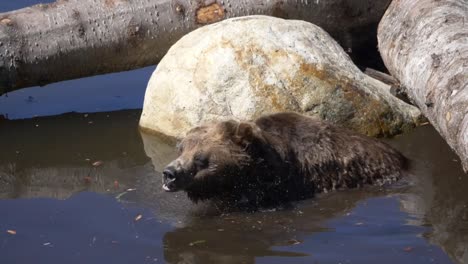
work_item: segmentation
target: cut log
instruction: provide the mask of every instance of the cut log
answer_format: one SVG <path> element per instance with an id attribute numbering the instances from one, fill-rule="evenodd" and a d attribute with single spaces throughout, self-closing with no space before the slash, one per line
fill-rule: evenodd
<path id="1" fill-rule="evenodd" d="M 379 48 L 385 64 L 392 75 L 398 79 L 414 103 L 421 109 L 424 114 L 460 157 L 465 170 L 468 171 L 468 2 L 464 0 L 399 0 L 392 2 L 381 21 L 378 31 Z"/>
<path id="2" fill-rule="evenodd" d="M 231 17 L 259 14 L 310 21 L 322 27 L 343 43 L 349 43 L 362 38 L 363 29 L 379 21 L 390 0 L 309 0 L 305 1 L 289 0 L 273 0 L 269 1 L 249 0 L 223 1 L 206 0 L 202 1 L 196 0 L 60 0 L 54 3 L 37 5 L 11 12 L 0 14 L 0 94 L 19 88 L 106 73 L 133 69 L 158 63 L 169 47 L 185 34 L 201 26 Z"/>

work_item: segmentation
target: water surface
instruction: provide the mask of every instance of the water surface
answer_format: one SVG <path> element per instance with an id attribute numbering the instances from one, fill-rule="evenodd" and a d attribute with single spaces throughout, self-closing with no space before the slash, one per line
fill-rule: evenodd
<path id="1" fill-rule="evenodd" d="M 166 193 L 161 190 L 160 169 L 175 156 L 172 145 L 153 136 L 140 134 L 137 127 L 140 111 L 130 110 L 118 112 L 87 114 L 69 114 L 61 116 L 0 122 L 0 213 L 0 263 L 261 263 L 377 263 L 468 263 L 468 177 L 462 171 L 457 158 L 431 126 L 422 127 L 411 133 L 389 141 L 413 160 L 411 174 L 401 184 L 385 189 L 374 187 L 332 193 L 296 203 L 294 207 L 250 213 L 242 212 L 221 212 L 210 204 L 192 204 L 183 193 Z"/>
<path id="2" fill-rule="evenodd" d="M 380 189 L 375 187 L 331 193 L 296 203 L 293 207 L 252 213 L 240 212 L 221 212 L 210 204 L 192 204 L 183 193 L 166 193 L 161 190 L 160 170 L 175 155 L 173 146 L 163 140 L 139 132 L 137 128 L 140 110 L 128 110 L 119 112 L 88 114 L 67 114 L 61 116 L 9 121 L 0 120 L 0 263 L 244 263 L 468 263 L 468 176 L 462 172 L 458 159 L 431 126 L 422 127 L 411 133 L 392 139 L 391 143 L 413 160 L 413 167 L 406 180 L 390 188 Z M 69 112 L 93 112 L 141 108 L 146 84 L 155 66 L 133 71 L 86 78 L 16 91 L 0 97 L 0 114 L 12 119 L 51 115 Z M 17 0 L 0 2 L 0 13 L 40 2 L 36 0 Z"/>

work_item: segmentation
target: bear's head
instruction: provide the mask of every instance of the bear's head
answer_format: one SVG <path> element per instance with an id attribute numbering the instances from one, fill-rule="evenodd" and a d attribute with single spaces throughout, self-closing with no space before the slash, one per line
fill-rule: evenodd
<path id="1" fill-rule="evenodd" d="M 195 201 L 209 199 L 213 197 L 228 194 L 233 192 L 235 188 L 240 188 L 239 183 L 243 182 L 243 177 L 250 174 L 252 169 L 255 165 L 254 158 L 252 155 L 252 146 L 258 144 L 262 141 L 261 130 L 253 123 L 228 120 L 230 121 L 214 122 L 191 129 L 186 136 L 178 145 L 179 157 L 170 163 L 163 171 L 163 189 L 170 192 L 182 190 L 186 191 L 190 198 Z"/>

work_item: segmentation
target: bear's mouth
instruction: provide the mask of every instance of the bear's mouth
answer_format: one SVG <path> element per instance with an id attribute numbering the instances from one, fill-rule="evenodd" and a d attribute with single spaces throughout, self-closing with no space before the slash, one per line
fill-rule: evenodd
<path id="1" fill-rule="evenodd" d="M 168 184 L 164 183 L 162 187 L 164 191 L 165 190 L 167 192 L 175 192 L 179 190 L 174 186 L 172 186 Z"/>
<path id="2" fill-rule="evenodd" d="M 178 185 L 177 180 L 174 176 L 174 174 L 170 174 L 170 173 L 165 171 L 163 174 L 163 178 L 162 185 L 163 190 L 167 192 L 174 192 L 179 190 L 180 189 Z"/>
<path id="3" fill-rule="evenodd" d="M 166 172 L 166 173 L 163 178 L 163 183 L 162 187 L 164 191 L 169 192 L 175 192 L 183 190 L 193 182 L 193 180 L 190 176 L 190 175 L 184 172 L 180 172 L 171 176 Z"/>

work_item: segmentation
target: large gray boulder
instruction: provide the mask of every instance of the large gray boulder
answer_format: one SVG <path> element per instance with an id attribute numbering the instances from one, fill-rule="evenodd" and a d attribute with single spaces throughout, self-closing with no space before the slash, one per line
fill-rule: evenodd
<path id="1" fill-rule="evenodd" d="M 308 22 L 282 19 L 264 16 L 251 16 L 231 19 L 197 29 L 185 36 L 172 47 L 158 65 L 149 82 L 146 93 L 140 125 L 145 131 L 152 131 L 172 137 L 182 137 L 188 129 L 208 120 L 233 118 L 243 120 L 253 119 L 263 114 L 281 111 L 294 111 L 318 117 L 372 136 L 381 135 L 392 135 L 414 126 L 420 116 L 419 110 L 401 101 L 390 94 L 388 86 L 364 74 L 357 68 L 339 45 L 322 29 Z"/>

